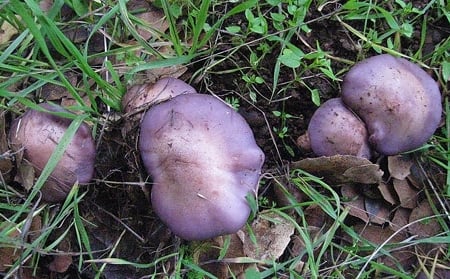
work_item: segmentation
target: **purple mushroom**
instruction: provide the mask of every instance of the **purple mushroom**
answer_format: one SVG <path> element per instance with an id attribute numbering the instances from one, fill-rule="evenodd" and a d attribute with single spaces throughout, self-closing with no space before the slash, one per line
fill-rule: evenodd
<path id="1" fill-rule="evenodd" d="M 340 98 L 333 98 L 325 102 L 316 110 L 311 119 L 308 128 L 309 141 L 312 151 L 319 156 L 348 155 L 352 155 L 370 159 L 371 155 L 371 151 L 368 141 L 368 134 L 364 123 L 351 111 L 345 106 Z"/>
<path id="2" fill-rule="evenodd" d="M 15 119 L 12 123 L 9 136 L 10 142 L 13 148 L 17 150 L 23 149 L 23 158 L 29 162 L 39 175 L 42 171 L 66 130 L 71 123 L 70 119 L 61 117 L 50 113 L 33 110 L 29 110 L 20 117 Z M 91 134 L 91 130 L 88 125 L 83 123 L 78 129 L 65 151 L 60 161 L 59 161 L 48 179 L 42 189 L 42 196 L 44 201 L 53 202 L 59 202 L 65 199 L 72 187 L 77 181 L 80 183 L 87 183 L 92 179 L 94 172 L 94 166 L 96 153 L 94 141 Z M 46 110 L 53 112 L 68 112 L 62 108 L 55 105 L 45 104 L 39 105 Z"/>
<path id="3" fill-rule="evenodd" d="M 402 58 L 397 58 L 387 54 L 383 54 L 369 58 L 353 66 L 344 78 L 342 89 L 342 101 L 365 122 L 369 133 L 369 142 L 375 150 L 384 155 L 392 155 L 412 150 L 422 146 L 435 132 L 440 122 L 442 110 L 441 95 L 437 83 L 423 70 L 417 65 Z"/>
<path id="4" fill-rule="evenodd" d="M 152 206 L 159 217 L 176 235 L 187 240 L 200 240 L 237 232 L 245 223 L 251 211 L 245 196 L 256 194 L 262 165 L 264 160 L 264 154 L 256 144 L 252 131 L 244 119 L 233 109 L 215 97 L 201 94 L 185 94 L 154 106 L 147 111 L 142 121 L 139 145 L 142 158 L 147 171 L 151 174 L 154 183 L 151 196 Z"/>

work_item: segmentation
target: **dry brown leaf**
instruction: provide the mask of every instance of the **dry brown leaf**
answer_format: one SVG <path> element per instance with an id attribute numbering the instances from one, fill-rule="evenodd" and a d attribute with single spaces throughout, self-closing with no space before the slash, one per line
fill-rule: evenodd
<path id="1" fill-rule="evenodd" d="M 430 237 L 435 235 L 442 231 L 442 229 L 438 221 L 434 218 L 430 218 L 422 221 L 417 221 L 423 218 L 433 216 L 435 215 L 430 204 L 430 201 L 424 200 L 416 207 L 412 211 L 409 218 L 409 223 L 411 224 L 409 227 L 409 232 L 414 235 L 421 237 Z"/>
<path id="2" fill-rule="evenodd" d="M 39 2 L 39 6 L 41 10 L 42 11 L 46 13 L 48 13 L 53 5 L 53 0 L 42 0 L 40 1 Z"/>
<path id="3" fill-rule="evenodd" d="M 72 98 L 73 100 L 72 96 L 65 86 L 55 84 L 51 83 L 46 83 L 38 92 L 39 98 L 41 98 L 45 100 L 50 101 L 60 100 L 64 98 Z M 76 74 L 71 72 L 68 72 L 64 74 L 64 75 L 72 86 L 76 86 L 77 84 L 78 79 Z"/>
<path id="4" fill-rule="evenodd" d="M 425 182 L 427 178 L 423 172 L 420 166 L 416 163 L 411 167 L 411 173 L 406 179 L 410 182 L 413 187 L 419 190 L 423 189 Z"/>
<path id="5" fill-rule="evenodd" d="M 314 158 L 309 158 L 294 162 L 291 163 L 291 169 L 299 168 L 317 176 L 322 177 L 327 181 L 336 185 L 350 182 L 368 184 L 379 184 L 382 180 L 383 172 L 379 167 L 379 166 L 364 158 L 348 155 L 336 155 L 334 156 L 325 156 Z"/>
<path id="6" fill-rule="evenodd" d="M 62 98 L 60 104 L 62 105 L 60 106 L 67 107 L 74 106 L 78 105 L 77 101 L 71 97 L 66 97 L 68 98 Z M 83 102 L 86 106 L 90 106 L 91 104 L 91 102 L 88 96 L 87 95 L 82 97 Z M 73 113 L 77 114 L 81 114 L 84 112 L 74 110 Z"/>
<path id="7" fill-rule="evenodd" d="M 258 215 L 257 219 L 252 222 L 251 228 L 256 240 L 254 244 L 247 232 L 244 236 L 244 239 L 242 239 L 244 252 L 247 257 L 263 260 L 271 260 L 278 259 L 284 252 L 291 240 L 291 237 L 294 233 L 295 228 L 293 224 L 276 213 L 268 212 L 262 212 Z"/>
<path id="8" fill-rule="evenodd" d="M 413 158 L 410 157 L 412 156 L 404 155 L 397 155 L 393 156 L 389 156 L 388 159 L 388 169 L 391 177 L 401 180 L 404 180 L 411 172 L 411 168 L 414 162 Z"/>
<path id="9" fill-rule="evenodd" d="M 61 254 L 59 255 L 55 255 L 52 262 L 50 263 L 48 267 L 50 271 L 58 273 L 62 273 L 66 272 L 72 263 L 72 257 L 71 255 L 67 255 Z"/>
<path id="10" fill-rule="evenodd" d="M 141 36 L 144 40 L 148 40 L 153 37 L 159 37 L 159 33 L 164 33 L 168 29 L 169 25 L 167 21 L 164 13 L 162 10 L 158 9 L 146 1 L 140 0 L 132 0 L 127 3 L 128 10 L 133 11 L 143 10 L 144 11 L 136 14 L 136 15 L 146 26 L 139 25 L 137 28 L 137 31 Z"/>
<path id="11" fill-rule="evenodd" d="M 28 191 L 30 191 L 34 184 L 35 176 L 35 171 L 32 165 L 31 165 L 27 162 L 25 160 L 21 160 L 23 161 L 18 165 L 17 169 L 17 173 L 14 179 L 17 182 L 22 185 L 22 187 Z"/>
<path id="12" fill-rule="evenodd" d="M 403 241 L 407 236 L 403 234 L 397 234 L 393 235 L 395 232 L 388 227 L 373 226 L 359 225 L 354 225 L 354 231 L 358 234 L 364 239 L 368 240 L 376 245 L 380 245 L 390 239 L 387 244 L 397 243 Z M 395 261 L 399 262 L 402 266 L 407 267 L 411 265 L 415 261 L 415 256 L 411 248 L 407 248 L 399 250 L 389 253 L 394 259 L 387 256 L 382 256 L 377 259 L 378 262 L 384 265 L 391 267 L 395 266 Z M 347 235 L 343 237 L 347 242 L 352 243 L 353 241 L 350 236 Z"/>
<path id="13" fill-rule="evenodd" d="M 68 252 L 72 251 L 71 250 L 71 246 L 69 238 L 65 238 L 58 244 L 57 249 L 61 252 L 54 256 L 52 261 L 49 265 L 48 267 L 50 271 L 59 273 L 63 273 L 67 271 L 69 267 L 72 263 L 72 257 Z"/>
<path id="14" fill-rule="evenodd" d="M 6 247 L 2 246 L 1 248 L 0 246 L 0 272 L 4 272 L 20 257 L 21 251 L 21 250 L 16 247 L 12 246 L 10 247 Z M 12 241 L 7 241 L 12 244 L 11 245 L 15 242 L 12 240 L 18 240 L 20 236 L 20 232 L 21 231 L 12 229 L 12 231 L 6 236 L 12 239 L 10 240 Z M 0 223 L 0 228 L 5 228 L 12 223 L 7 222 L 3 223 Z"/>
<path id="15" fill-rule="evenodd" d="M 311 145 L 309 136 L 308 132 L 304 132 L 306 133 L 298 137 L 296 141 L 296 145 L 301 149 L 308 152 L 309 151 L 311 151 Z"/>
<path id="16" fill-rule="evenodd" d="M 18 33 L 18 30 L 12 25 L 7 21 L 4 21 L 2 25 L 0 27 L 0 45 L 3 44 L 8 43 L 11 39 L 12 37 Z M 19 16 L 15 16 L 19 19 L 21 18 Z"/>
<path id="17" fill-rule="evenodd" d="M 365 198 L 364 203 L 365 201 L 365 208 L 368 214 L 370 222 L 373 223 L 381 225 L 389 221 L 390 210 L 385 202 L 381 200 L 377 200 L 373 199 Z"/>
<path id="18" fill-rule="evenodd" d="M 148 11 L 138 14 L 137 17 L 143 21 L 147 26 L 138 26 L 137 31 L 141 36 L 144 40 L 148 40 L 151 38 L 161 36 L 157 33 L 164 33 L 168 29 L 169 25 L 165 17 L 164 13 L 160 10 L 155 9 L 154 7 L 150 6 Z"/>
<path id="19" fill-rule="evenodd" d="M 13 165 L 12 163 L 10 153 L 9 155 L 8 139 L 6 131 L 5 114 L 4 110 L 0 114 L 0 171 L 4 179 L 5 177 L 12 169 Z"/>
<path id="20" fill-rule="evenodd" d="M 251 265 L 242 263 L 237 263 L 239 258 L 245 257 L 243 248 L 243 244 L 238 234 L 244 234 L 240 230 L 239 233 L 225 236 L 220 236 L 209 240 L 198 242 L 192 242 L 190 249 L 196 250 L 193 254 L 194 261 L 207 271 L 219 278 L 229 278 L 231 274 L 238 276 L 244 273 L 244 271 Z M 222 260 L 218 260 L 221 251 L 224 247 L 226 238 L 229 238 L 229 240 L 226 252 Z"/>
<path id="21" fill-rule="evenodd" d="M 399 197 L 400 202 L 400 206 L 402 207 L 411 209 L 417 207 L 418 191 L 411 187 L 407 181 L 408 180 L 401 180 L 393 178 L 393 185 L 398 197 Z"/>
<path id="22" fill-rule="evenodd" d="M 360 195 L 356 192 L 354 188 L 356 186 L 352 185 L 344 185 L 341 189 L 341 193 L 343 197 L 346 201 L 344 203 L 345 207 L 349 209 L 349 214 L 362 220 L 366 223 L 370 222 L 369 221 L 369 217 L 365 209 L 364 197 Z"/>
<path id="23" fill-rule="evenodd" d="M 394 190 L 392 186 L 383 182 L 378 185 L 378 188 L 384 200 L 391 204 L 392 205 L 397 204 L 397 198 L 394 192 Z"/>
<path id="24" fill-rule="evenodd" d="M 293 201 L 294 202 L 303 202 L 305 199 L 305 194 L 301 191 L 297 187 L 290 183 L 286 183 L 285 185 L 275 184 L 273 188 L 277 203 L 281 206 L 291 206 Z M 290 200 L 294 198 L 294 201 Z"/>
<path id="25" fill-rule="evenodd" d="M 316 204 L 313 204 L 309 206 L 304 210 L 304 217 L 308 225 L 320 228 L 322 228 L 328 225 L 333 222 L 332 221 L 329 215 L 325 213 L 325 212 L 320 206 Z"/>
<path id="26" fill-rule="evenodd" d="M 417 276 L 416 279 L 446 279 L 450 278 L 450 267 L 449 269 L 450 264 L 447 263 L 447 268 L 430 268 L 430 270 L 425 272 L 425 271 L 420 272 Z"/>
<path id="27" fill-rule="evenodd" d="M 390 223 L 390 227 L 393 231 L 397 231 L 401 229 L 408 224 L 409 220 L 409 217 L 411 213 L 411 210 L 404 208 L 400 208 L 402 207 L 398 208 L 397 208 L 392 219 Z"/>

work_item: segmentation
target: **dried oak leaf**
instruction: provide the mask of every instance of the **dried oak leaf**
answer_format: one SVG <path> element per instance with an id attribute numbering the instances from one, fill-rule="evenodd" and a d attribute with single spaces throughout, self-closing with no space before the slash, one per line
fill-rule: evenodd
<path id="1" fill-rule="evenodd" d="M 389 156 L 388 159 L 388 168 L 390 176 L 397 179 L 402 180 L 404 180 L 411 172 L 411 168 L 414 163 L 414 161 L 412 157 L 407 155 L 397 155 L 393 156 Z"/>
<path id="2" fill-rule="evenodd" d="M 129 11 L 138 10 L 144 11 L 136 14 L 136 17 L 141 20 L 142 24 L 137 26 L 137 31 L 140 36 L 146 41 L 154 37 L 160 37 L 159 33 L 164 33 L 168 29 L 169 25 L 164 13 L 162 10 L 158 9 L 149 3 L 145 1 L 139 0 L 132 0 L 127 3 L 127 7 Z"/>
<path id="3" fill-rule="evenodd" d="M 373 184 L 379 184 L 382 180 L 383 172 L 377 164 L 374 164 L 370 161 L 364 158 L 348 155 L 336 155 L 332 156 L 325 156 L 314 158 L 308 158 L 291 163 L 291 169 L 299 168 L 310 173 L 323 178 L 327 181 L 336 185 L 352 182 L 352 183 Z"/>
<path id="4" fill-rule="evenodd" d="M 373 223 L 381 225 L 387 222 L 389 222 L 389 219 L 390 211 L 387 205 L 384 201 L 379 199 L 375 199 L 365 198 L 364 202 L 366 211 L 367 211 L 369 218 L 370 222 Z"/>
<path id="5" fill-rule="evenodd" d="M 411 187 L 408 182 L 407 180 L 401 180 L 393 178 L 393 185 L 398 197 L 399 197 L 401 207 L 412 209 L 416 207 L 417 205 L 418 195 L 418 191 Z"/>
<path id="6" fill-rule="evenodd" d="M 0 114 L 0 171 L 3 176 L 4 179 L 6 179 L 6 174 L 9 174 L 12 169 L 13 165 L 11 159 L 12 157 L 10 156 L 8 144 L 8 139 L 6 131 L 5 114 L 4 110 Z"/>
<path id="7" fill-rule="evenodd" d="M 390 227 L 393 231 L 397 231 L 403 228 L 407 225 L 409 221 L 409 217 L 411 213 L 411 210 L 405 208 L 401 208 L 401 207 L 396 209 L 393 217 L 389 225 Z"/>
<path id="8" fill-rule="evenodd" d="M 64 251 L 60 253 L 56 255 L 55 255 L 52 261 L 49 265 L 48 267 L 50 271 L 59 273 L 63 273 L 67 271 L 69 267 L 72 263 L 72 256 L 68 253 L 67 252 L 71 250 L 70 247 L 70 242 L 68 238 L 64 238 L 58 245 L 58 251 Z"/>
<path id="9" fill-rule="evenodd" d="M 7 239 L 2 240 L 6 240 L 10 239 L 11 240 L 4 243 L 11 243 L 11 245 L 2 245 L 0 248 L 0 272 L 4 272 L 9 269 L 10 266 L 20 257 L 21 251 L 21 250 L 16 247 L 14 247 L 12 243 L 13 243 L 19 239 L 20 235 L 20 231 L 17 229 L 11 229 L 11 232 L 6 234 Z M 0 223 L 0 229 L 3 229 L 10 226 L 12 224 L 8 222 L 3 222 L 5 223 Z"/>
<path id="10" fill-rule="evenodd" d="M 429 271 L 423 271 L 418 274 L 416 278 L 417 279 L 431 279 L 429 278 L 436 279 L 446 279 L 450 278 L 450 268 L 448 268 L 449 264 L 447 264 L 447 268 L 431 268 L 431 270 Z"/>
<path id="11" fill-rule="evenodd" d="M 241 230 L 238 233 L 225 236 L 220 236 L 209 240 L 197 242 L 191 242 L 190 249 L 194 251 L 193 255 L 194 261 L 204 269 L 219 278 L 228 278 L 232 275 L 238 277 L 243 274 L 248 267 L 249 269 L 250 264 L 240 263 L 239 259 L 241 259 L 245 256 L 243 248 L 243 244 L 238 234 L 243 233 Z M 220 260 L 216 259 L 220 258 Z"/>
<path id="12" fill-rule="evenodd" d="M 437 219 L 433 217 L 435 214 L 428 200 L 423 200 L 418 206 L 413 209 L 410 215 L 409 220 L 410 225 L 409 228 L 409 232 L 414 235 L 421 237 L 430 237 L 435 235 L 442 231 L 442 229 Z M 418 220 L 427 217 L 431 217 L 421 221 Z"/>
<path id="13" fill-rule="evenodd" d="M 393 244 L 398 243 L 402 241 L 406 238 L 406 235 L 398 233 L 394 235 L 395 232 L 388 227 L 384 227 L 359 224 L 353 227 L 354 231 L 363 239 L 367 240 L 374 244 L 376 248 L 387 241 L 386 245 L 387 244 Z M 391 257 L 387 256 L 381 256 L 376 259 L 379 263 L 389 267 L 394 267 L 397 263 L 401 264 L 405 268 L 409 267 L 415 261 L 415 257 L 414 252 L 412 247 L 407 247 L 403 249 L 396 248 L 394 252 L 390 252 Z M 355 241 L 350 235 L 344 235 L 344 241 L 351 244 Z M 385 245 L 385 250 L 389 250 L 389 246 Z M 363 246 L 366 244 L 360 243 L 357 245 Z"/>
<path id="14" fill-rule="evenodd" d="M 284 252 L 291 240 L 291 237 L 294 233 L 295 228 L 291 221 L 287 220 L 276 213 L 270 212 L 262 212 L 258 215 L 257 219 L 252 222 L 251 226 L 256 242 L 254 242 L 248 233 L 245 234 L 243 240 L 242 238 L 244 252 L 246 256 L 254 259 L 265 260 L 271 260 L 278 259 Z"/>
<path id="15" fill-rule="evenodd" d="M 355 190 L 355 186 L 354 185 L 346 184 L 348 185 L 343 185 L 341 188 L 341 193 L 345 201 L 344 203 L 345 207 L 349 209 L 349 214 L 362 220 L 366 223 L 370 222 L 369 221 L 369 217 L 365 207 L 364 197 L 358 194 Z"/>
<path id="16" fill-rule="evenodd" d="M 386 201 L 392 205 L 394 205 L 398 203 L 398 200 L 393 188 L 392 185 L 389 185 L 383 182 L 378 185 L 378 189 L 380 192 L 384 200 Z"/>

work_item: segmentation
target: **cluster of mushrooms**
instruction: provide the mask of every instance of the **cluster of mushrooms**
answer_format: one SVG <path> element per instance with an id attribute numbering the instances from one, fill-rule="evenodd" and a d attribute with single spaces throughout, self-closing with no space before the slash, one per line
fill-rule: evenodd
<path id="1" fill-rule="evenodd" d="M 394 155 L 417 149 L 429 140 L 439 126 L 442 112 L 441 95 L 438 85 L 427 73 L 417 65 L 405 59 L 396 57 L 386 54 L 382 54 L 364 60 L 353 66 L 343 79 L 341 98 L 334 98 L 327 101 L 320 106 L 313 115 L 308 126 L 309 143 L 313 152 L 319 156 L 346 155 L 352 155 L 370 159 L 376 153 L 383 155 Z"/>
<path id="2" fill-rule="evenodd" d="M 247 200 L 248 196 L 256 196 L 264 155 L 256 143 L 252 132 L 245 119 L 232 108 L 216 97 L 197 93 L 194 88 L 182 81 L 174 78 L 164 78 L 153 84 L 139 85 L 131 88 L 124 97 L 122 103 L 125 115 L 133 115 L 140 120 L 139 149 L 143 163 L 153 182 L 151 198 L 152 207 L 163 222 L 178 236 L 187 240 L 201 240 L 236 232 L 244 225 L 250 213 L 250 207 Z M 374 151 L 387 155 L 395 154 L 417 148 L 427 141 L 438 127 L 442 111 L 440 92 L 434 80 L 418 66 L 401 58 L 395 58 L 389 55 L 380 55 L 368 59 L 354 66 L 345 77 L 342 89 L 342 98 L 335 98 L 324 103 L 314 114 L 308 128 L 309 137 L 312 149 L 319 156 L 346 154 L 370 158 Z M 11 145 L 17 151 L 23 151 L 23 156 L 39 175 L 71 122 L 59 114 L 68 112 L 56 105 L 42 103 L 39 110 L 30 110 L 12 122 L 9 136 Z M 87 183 L 93 178 L 95 161 L 95 145 L 91 130 L 87 124 L 81 124 L 42 190 L 43 199 L 48 202 L 62 202 L 75 183 Z"/>
<path id="3" fill-rule="evenodd" d="M 250 213 L 250 207 L 247 201 L 247 195 L 256 196 L 264 155 L 262 151 L 257 145 L 252 132 L 245 119 L 232 108 L 219 99 L 209 95 L 197 93 L 194 88 L 180 80 L 173 78 L 163 78 L 153 85 L 142 85 L 131 88 L 123 98 L 123 106 L 126 113 L 137 114 L 141 111 L 145 110 L 140 126 L 139 148 L 143 162 L 153 181 L 151 200 L 153 209 L 164 223 L 178 236 L 187 240 L 200 240 L 236 232 L 245 225 Z M 57 114 L 66 111 L 58 106 L 49 104 L 40 104 L 41 110 L 30 110 L 13 121 L 10 131 L 10 144 L 17 150 L 23 150 L 23 156 L 39 174 L 45 166 L 56 146 L 72 121 Z M 41 190 L 43 199 L 48 202 L 59 202 L 64 200 L 67 194 L 75 183 L 87 183 L 93 178 L 95 157 L 95 146 L 91 130 L 86 124 L 82 124 L 69 144 L 62 158 Z"/>

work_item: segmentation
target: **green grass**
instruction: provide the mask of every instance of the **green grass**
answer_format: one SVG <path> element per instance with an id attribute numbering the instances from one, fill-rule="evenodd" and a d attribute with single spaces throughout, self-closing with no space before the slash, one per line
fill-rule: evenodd
<path id="1" fill-rule="evenodd" d="M 269 142 L 272 151 L 267 157 L 269 167 L 262 179 L 259 199 L 252 202 L 254 214 L 249 222 L 270 212 L 281 216 L 293 225 L 304 246 L 297 255 L 287 254 L 276 260 L 263 260 L 246 257 L 228 258 L 227 253 L 231 245 L 227 237 L 221 247 L 211 246 L 219 255 L 210 261 L 225 263 L 258 264 L 258 269 L 250 268 L 245 271 L 246 278 L 348 278 L 350 273 L 357 278 L 371 278 L 382 275 L 388 278 L 414 278 L 421 271 L 448 264 L 450 256 L 450 237 L 448 227 L 448 202 L 450 195 L 450 116 L 448 100 L 444 103 L 445 122 L 421 152 L 426 179 L 426 190 L 422 195 L 432 203 L 435 214 L 430 218 L 439 222 L 443 233 L 423 238 L 411 237 L 401 242 L 377 244 L 366 240 L 347 222 L 349 215 L 341 200 L 339 189 L 327 184 L 321 179 L 297 169 L 290 170 L 287 162 L 300 159 L 294 143 L 299 131 L 295 125 L 309 121 L 302 111 L 292 109 L 291 100 L 298 98 L 313 108 L 339 92 L 341 80 L 350 67 L 359 60 L 380 53 L 388 53 L 415 61 L 436 77 L 444 97 L 448 95 L 448 81 L 450 74 L 449 4 L 439 0 L 430 1 L 424 6 L 416 7 L 405 1 L 311 1 L 277 0 L 255 1 L 154 1 L 164 14 L 169 26 L 165 33 L 158 33 L 136 16 L 138 12 L 130 10 L 126 0 L 108 1 L 83 1 L 55 0 L 49 12 L 43 12 L 35 0 L 0 2 L 0 27 L 7 21 L 16 29 L 16 34 L 0 46 L 0 107 L 7 121 L 28 109 L 39 109 L 36 104 L 44 100 L 36 93 L 51 84 L 64 86 L 73 102 L 69 109 L 77 114 L 42 173 L 35 181 L 33 190 L 27 194 L 3 173 L 0 180 L 0 248 L 11 247 L 20 250 L 20 256 L 3 276 L 12 279 L 15 273 L 26 267 L 38 273 L 50 256 L 60 253 L 57 246 L 66 238 L 72 237 L 75 270 L 80 273 L 88 269 L 94 278 L 102 278 L 110 265 L 125 266 L 152 278 L 217 278 L 195 256 L 198 243 L 180 242 L 172 239 L 161 247 L 146 248 L 143 258 L 120 257 L 121 246 L 130 228 L 120 228 L 106 251 L 96 251 L 89 229 L 100 226 L 87 217 L 85 207 L 101 200 L 96 191 L 117 192 L 131 191 L 125 185 L 142 181 L 138 156 L 131 158 L 134 181 L 124 175 L 121 181 L 114 170 L 110 176 L 100 177 L 88 189 L 75 186 L 63 204 L 55 205 L 41 203 L 39 191 L 55 167 L 82 121 L 92 125 L 96 140 L 106 145 L 104 153 L 113 155 L 123 149 L 126 159 L 136 154 L 130 134 L 120 142 L 113 141 L 108 133 L 112 128 L 116 133 L 122 123 L 120 101 L 128 86 L 146 78 L 149 71 L 166 67 L 185 65 L 188 69 L 185 79 L 206 93 L 219 94 L 236 109 L 249 108 L 256 110 L 270 134 Z M 353 47 L 333 53 L 324 41 L 308 41 L 323 24 L 336 27 Z M 409 248 L 420 260 L 413 270 L 406 271 L 394 258 L 394 265 L 386 267 L 378 261 L 382 256 L 391 257 L 396 251 Z M 330 222 L 317 234 L 312 234 L 304 211 L 313 204 L 318 206 Z M 79 25 L 89 31 L 83 43 L 74 43 L 65 31 Z M 279 205 L 269 196 L 271 187 L 279 187 L 289 204 Z M 436 259 L 416 247 L 441 244 Z M 103 51 L 92 52 L 90 48 L 99 33 L 103 41 Z M 75 8 L 73 16 L 68 20 L 61 15 L 63 4 Z M 146 40 L 138 33 L 138 27 L 152 31 L 158 35 Z M 447 34 L 430 45 L 430 34 L 437 31 Z M 42 223 L 35 238 L 31 225 L 39 217 Z M 71 84 L 66 74 L 75 72 L 79 76 L 78 84 Z M 305 200 L 298 201 L 291 191 L 292 187 L 302 193 Z M 351 239 L 351 243 L 341 243 L 337 237 L 345 234 Z M 318 79 L 328 86 L 328 90 L 316 86 Z M 244 230 L 256 240 L 249 224 Z M 436 185 L 440 175 L 444 176 L 444 185 Z M 428 172 L 426 167 L 430 165 L 439 172 Z M 11 154 L 3 153 L 0 158 L 11 158 Z M 125 221 L 136 216 L 119 216 Z M 20 231 L 20 236 L 11 236 L 13 231 Z M 143 214 L 147 222 L 153 218 Z M 117 173 L 126 166 L 117 166 Z M 400 232 L 408 230 L 409 223 Z M 124 208 L 131 205 L 123 201 Z"/>

